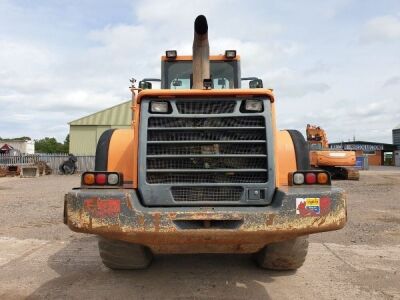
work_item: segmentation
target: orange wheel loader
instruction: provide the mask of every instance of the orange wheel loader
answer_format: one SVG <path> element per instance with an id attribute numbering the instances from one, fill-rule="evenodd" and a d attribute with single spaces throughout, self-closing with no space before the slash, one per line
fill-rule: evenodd
<path id="1" fill-rule="evenodd" d="M 134 269 L 147 268 L 156 253 L 253 253 L 255 260 L 260 267 L 279 270 L 298 269 L 303 263 L 307 253 L 309 234 L 340 229 L 346 224 L 346 198 L 343 190 L 332 186 L 327 171 L 310 169 L 308 146 L 302 134 L 294 130 L 276 130 L 275 99 L 271 89 L 264 89 L 262 81 L 256 77 L 248 78 L 249 88 L 241 88 L 240 59 L 235 50 L 228 50 L 222 55 L 209 56 L 208 25 L 205 16 L 197 16 L 194 25 L 193 55 L 183 56 L 170 49 L 161 59 L 161 89 L 152 89 L 151 79 L 142 80 L 137 88 L 132 87 L 132 129 L 114 129 L 104 132 L 97 145 L 94 171 L 82 173 L 80 186 L 65 195 L 64 221 L 73 231 L 98 235 L 99 252 L 104 264 L 111 269 Z"/>

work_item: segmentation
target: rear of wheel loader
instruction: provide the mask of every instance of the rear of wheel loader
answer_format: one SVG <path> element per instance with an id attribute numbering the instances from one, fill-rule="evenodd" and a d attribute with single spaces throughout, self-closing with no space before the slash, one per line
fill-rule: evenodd
<path id="1" fill-rule="evenodd" d="M 196 18 L 193 56 L 180 56 L 171 50 L 162 60 L 162 90 L 133 90 L 132 108 L 134 117 L 131 129 L 119 129 L 107 131 L 100 138 L 97 149 L 95 171 L 83 173 L 80 187 L 68 193 L 65 197 L 64 222 L 74 231 L 99 235 L 99 251 L 105 265 L 114 269 L 139 269 L 149 266 L 154 253 L 253 253 L 260 267 L 275 269 L 296 269 L 301 266 L 307 253 L 307 236 L 313 233 L 341 229 L 346 223 L 346 198 L 343 190 L 331 186 L 329 174 L 324 171 L 310 169 L 307 144 L 300 132 L 293 130 L 277 131 L 275 119 L 275 99 L 271 90 L 262 88 L 240 89 L 240 58 L 231 50 L 224 55 L 208 56 L 207 22 L 204 16 Z"/>

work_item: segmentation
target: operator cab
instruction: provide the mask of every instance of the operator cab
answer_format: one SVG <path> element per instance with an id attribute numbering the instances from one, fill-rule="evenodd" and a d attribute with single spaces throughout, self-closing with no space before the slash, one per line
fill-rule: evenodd
<path id="1" fill-rule="evenodd" d="M 226 50 L 224 55 L 209 56 L 211 82 L 207 84 L 210 89 L 238 89 L 243 88 L 241 83 L 242 81 L 246 82 L 245 87 L 252 88 L 263 88 L 263 84 L 262 80 L 256 77 L 249 77 L 241 78 L 240 57 L 236 55 L 236 50 Z M 159 79 L 150 78 L 142 79 L 139 83 L 139 88 L 144 89 L 152 89 L 152 82 L 160 82 L 161 89 L 169 89 L 174 90 L 189 89 L 193 88 L 193 56 L 178 56 L 176 50 L 166 50 L 166 55 L 161 57 L 161 80 Z"/>
<path id="2" fill-rule="evenodd" d="M 166 56 L 162 56 L 161 73 L 162 73 L 161 84 L 161 89 L 191 89 L 193 86 L 193 65 L 192 56 L 177 56 L 175 50 L 166 51 Z M 240 88 L 240 58 L 236 54 L 236 50 L 227 50 L 225 55 L 211 56 L 209 57 L 210 64 L 211 86 L 214 89 L 235 89 Z"/>

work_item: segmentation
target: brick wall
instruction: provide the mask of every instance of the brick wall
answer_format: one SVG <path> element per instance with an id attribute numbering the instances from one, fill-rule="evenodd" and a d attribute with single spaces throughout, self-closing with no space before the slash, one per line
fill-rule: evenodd
<path id="1" fill-rule="evenodd" d="M 382 165 L 382 151 L 375 151 L 376 154 L 374 155 L 368 155 L 368 161 L 369 165 L 373 165 L 377 166 Z M 356 156 L 361 156 L 363 155 L 363 151 L 357 150 L 356 152 Z"/>

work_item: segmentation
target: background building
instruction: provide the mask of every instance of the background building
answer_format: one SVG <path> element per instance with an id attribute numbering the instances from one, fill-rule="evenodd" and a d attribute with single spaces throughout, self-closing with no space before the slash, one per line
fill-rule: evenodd
<path id="1" fill-rule="evenodd" d="M 396 146 L 392 144 L 379 143 L 362 141 L 353 141 L 351 142 L 330 143 L 329 146 L 330 148 L 335 149 L 351 150 L 356 152 L 356 156 L 367 155 L 368 157 L 368 161 L 369 165 L 394 165 L 394 162 L 393 158 L 395 149 L 396 151 Z"/>
<path id="2" fill-rule="evenodd" d="M 128 101 L 95 113 L 70 122 L 70 145 L 69 152 L 75 155 L 94 155 L 96 150 L 97 141 L 98 141 L 102 133 L 108 129 L 115 128 L 130 128 L 132 119 L 131 106 L 131 101 Z"/>
<path id="3" fill-rule="evenodd" d="M 9 139 L 4 139 L 0 140 L 0 153 L 7 153 L 11 149 L 17 150 L 19 153 L 24 154 L 34 154 L 35 152 L 35 143 L 33 140 L 29 140 Z"/>
<path id="4" fill-rule="evenodd" d="M 392 131 L 393 143 L 397 148 L 397 149 L 394 153 L 394 158 L 395 166 L 396 166 L 400 167 L 400 125 L 399 123 Z"/>
<path id="5" fill-rule="evenodd" d="M 392 131 L 393 144 L 400 147 L 400 124 L 396 126 Z"/>

